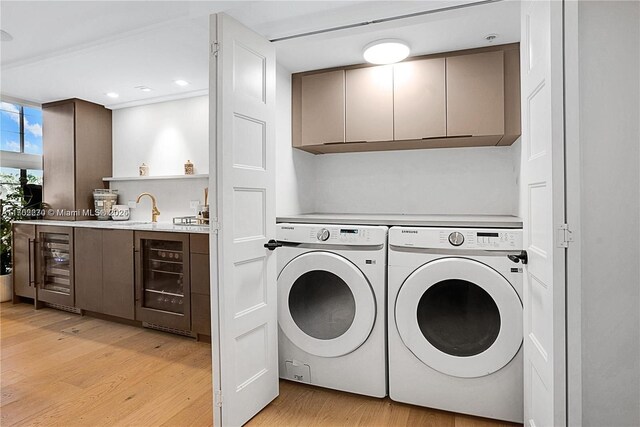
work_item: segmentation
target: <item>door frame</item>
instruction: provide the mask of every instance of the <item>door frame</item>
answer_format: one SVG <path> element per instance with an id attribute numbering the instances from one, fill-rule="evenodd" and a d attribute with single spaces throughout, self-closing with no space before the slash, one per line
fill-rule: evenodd
<path id="1" fill-rule="evenodd" d="M 580 185 L 581 177 L 579 119 L 580 104 L 579 99 L 579 17 L 578 13 L 579 1 L 563 1 L 564 110 L 565 144 L 565 219 L 571 233 L 572 241 L 566 251 L 565 286 L 566 298 L 565 316 L 566 324 L 565 339 L 566 359 L 565 373 L 566 387 L 566 415 L 567 425 L 582 425 L 582 387 L 581 314 L 581 243 L 580 239 L 581 219 L 580 205 L 581 207 Z"/>

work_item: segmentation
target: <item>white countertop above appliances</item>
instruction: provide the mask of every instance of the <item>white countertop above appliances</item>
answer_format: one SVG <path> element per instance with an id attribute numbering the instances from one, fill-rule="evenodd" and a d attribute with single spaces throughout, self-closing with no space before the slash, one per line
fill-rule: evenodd
<path id="1" fill-rule="evenodd" d="M 281 216 L 277 217 L 277 222 L 330 224 L 367 225 L 406 226 L 439 227 L 465 227 L 514 228 L 522 228 L 522 219 L 518 217 L 509 215 L 456 215 L 434 214 L 423 215 L 411 214 L 355 214 L 333 213 L 311 213 L 307 214 Z"/>

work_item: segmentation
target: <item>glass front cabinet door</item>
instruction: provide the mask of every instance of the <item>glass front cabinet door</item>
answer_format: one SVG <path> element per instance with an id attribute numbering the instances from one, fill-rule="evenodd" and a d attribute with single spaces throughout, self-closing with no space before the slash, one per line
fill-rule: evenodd
<path id="1" fill-rule="evenodd" d="M 73 228 L 74 227 L 42 226 L 38 226 L 36 242 L 39 254 L 37 262 L 38 275 L 37 286 L 37 301 L 61 305 L 74 308 Z"/>
<path id="2" fill-rule="evenodd" d="M 189 235 L 180 233 L 144 232 L 136 232 L 135 244 L 136 258 L 136 320 L 164 327 L 185 331 L 190 330 L 190 296 Z"/>

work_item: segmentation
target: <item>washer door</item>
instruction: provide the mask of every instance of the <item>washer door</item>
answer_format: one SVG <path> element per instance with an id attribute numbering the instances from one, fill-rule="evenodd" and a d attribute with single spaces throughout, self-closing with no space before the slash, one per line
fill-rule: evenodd
<path id="1" fill-rule="evenodd" d="M 278 277 L 278 318 L 280 327 L 293 344 L 310 354 L 326 357 L 336 357 L 350 353 L 364 343 L 370 334 L 375 321 L 376 303 L 372 288 L 363 273 L 349 260 L 333 253 L 321 251 L 316 251 L 303 254 L 295 258 L 286 265 Z"/>
<path id="2" fill-rule="evenodd" d="M 488 375 L 507 365 L 518 352 L 523 338 L 522 325 L 523 309 L 519 296 L 509 282 L 500 274 L 483 263 L 465 258 L 444 258 L 427 263 L 413 272 L 401 286 L 395 304 L 395 317 L 397 329 L 404 343 L 418 359 L 432 368 L 448 375 L 470 378 Z"/>

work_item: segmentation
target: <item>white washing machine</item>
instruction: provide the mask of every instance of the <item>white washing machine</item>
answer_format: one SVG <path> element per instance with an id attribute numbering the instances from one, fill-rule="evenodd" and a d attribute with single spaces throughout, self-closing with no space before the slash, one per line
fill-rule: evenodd
<path id="1" fill-rule="evenodd" d="M 277 225 L 276 239 L 284 245 L 277 251 L 278 275 L 279 370 L 281 378 L 344 391 L 384 398 L 387 392 L 386 371 L 386 261 L 388 228 L 375 226 L 297 224 L 281 223 Z"/>
<path id="2" fill-rule="evenodd" d="M 389 396 L 396 401 L 490 418 L 523 423 L 523 372 L 522 343 L 523 339 L 522 264 L 518 256 L 522 247 L 522 231 L 517 229 L 471 229 L 392 227 L 389 232 L 388 304 Z"/>

